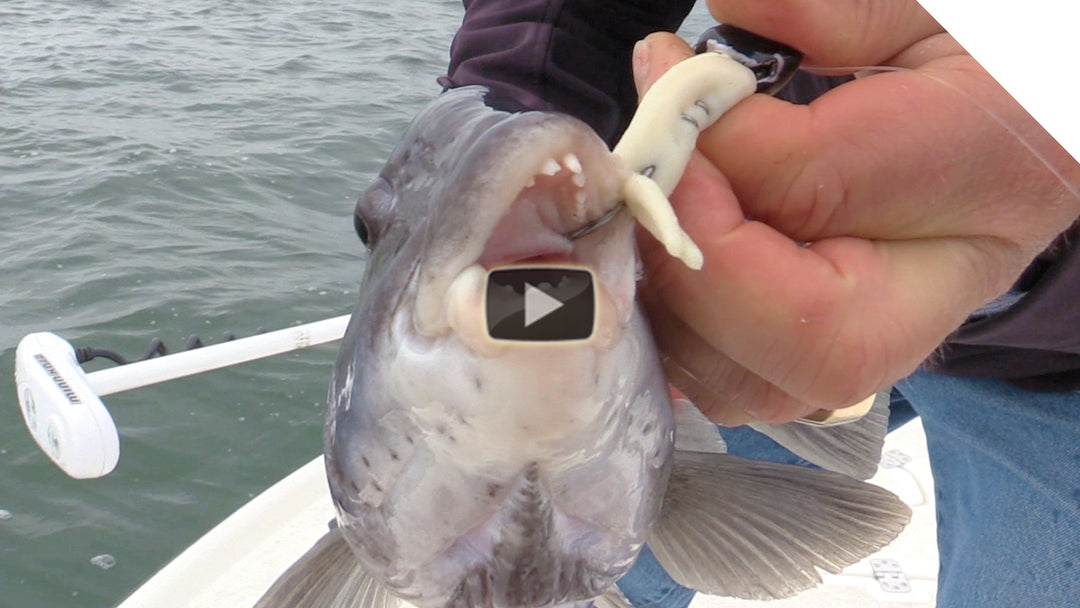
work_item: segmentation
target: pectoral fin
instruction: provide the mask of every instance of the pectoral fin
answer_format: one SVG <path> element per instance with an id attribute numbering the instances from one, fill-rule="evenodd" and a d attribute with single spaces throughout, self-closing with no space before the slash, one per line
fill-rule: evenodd
<path id="1" fill-rule="evenodd" d="M 397 608 L 407 605 L 372 579 L 360 566 L 340 531 L 335 528 L 326 534 L 279 578 L 253 608 Z"/>
<path id="2" fill-rule="evenodd" d="M 822 582 L 818 568 L 834 573 L 883 547 L 898 535 L 910 518 L 910 509 L 891 493 L 879 487 L 827 471 L 741 459 L 730 455 L 677 452 L 663 511 L 648 544 L 660 562 L 677 582 L 705 593 L 751 599 L 785 598 Z"/>
<path id="3" fill-rule="evenodd" d="M 783 425 L 751 424 L 752 428 L 766 435 L 796 455 L 825 469 L 844 474 L 857 479 L 867 479 L 875 474 L 880 460 L 889 418 L 889 391 L 883 391 L 877 395 L 869 411 L 858 420 L 834 426 L 811 426 L 797 421 Z"/>

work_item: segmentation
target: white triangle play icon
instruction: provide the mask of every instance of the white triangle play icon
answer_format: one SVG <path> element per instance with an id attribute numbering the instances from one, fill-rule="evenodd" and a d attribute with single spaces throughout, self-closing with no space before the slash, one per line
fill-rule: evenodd
<path id="1" fill-rule="evenodd" d="M 540 289 L 530 284 L 526 283 L 524 297 L 524 326 L 528 327 L 543 318 L 562 307 L 564 303 L 549 295 Z"/>

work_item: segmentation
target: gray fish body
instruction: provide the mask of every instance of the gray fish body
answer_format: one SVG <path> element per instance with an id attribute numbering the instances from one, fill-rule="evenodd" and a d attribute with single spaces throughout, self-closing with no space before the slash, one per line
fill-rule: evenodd
<path id="1" fill-rule="evenodd" d="M 364 569 L 399 595 L 421 606 L 545 606 L 586 601 L 604 593 L 631 565 L 658 514 L 670 468 L 674 432 L 668 393 L 646 323 L 631 298 L 608 306 L 614 316 L 602 337 L 576 344 L 507 346 L 494 353 L 479 353 L 454 331 L 420 331 L 417 326 L 418 290 L 446 284 L 469 260 L 459 252 L 478 239 L 498 240 L 488 228 L 508 212 L 495 176 L 513 165 L 537 165 L 572 152 L 584 166 L 582 174 L 598 182 L 615 181 L 625 170 L 588 128 L 572 118 L 553 114 L 496 112 L 481 104 L 481 90 L 456 90 L 444 95 L 414 121 L 377 181 L 364 195 L 373 246 L 360 300 L 342 346 L 333 377 L 325 436 L 326 465 L 340 527 Z M 631 222 L 622 214 L 567 254 L 557 242 L 547 255 L 596 268 L 598 279 L 611 292 L 625 292 L 635 272 Z M 563 198 L 572 187 L 565 177 L 551 176 L 544 197 Z M 594 216 L 618 202 L 597 200 Z M 512 262 L 522 252 L 509 252 L 498 262 Z M 568 204 L 544 199 L 537 206 Z"/>
<path id="2" fill-rule="evenodd" d="M 634 219 L 620 211 L 626 186 L 643 182 L 581 122 L 555 113 L 498 113 L 483 105 L 483 89 L 467 88 L 446 92 L 418 115 L 357 207 L 371 253 L 360 297 L 333 372 L 324 437 L 325 462 L 338 523 L 268 589 L 255 608 L 393 608 L 407 599 L 421 608 L 583 608 L 594 600 L 608 606 L 626 604 L 613 588 L 645 542 L 676 581 L 706 593 L 753 599 L 786 598 L 821 582 L 820 570 L 835 572 L 889 543 L 909 520 L 910 510 L 889 492 L 839 473 L 740 459 L 726 454 L 716 427 L 691 405 L 672 406 L 647 324 L 635 302 Z M 484 277 L 491 268 L 522 263 L 582 266 L 595 274 L 597 315 L 592 338 L 562 345 L 495 342 L 487 335 L 483 312 Z M 780 443 L 825 467 L 859 476 L 872 470 L 880 453 L 888 407 L 882 402 L 862 421 L 837 432 L 809 427 L 763 428 Z M 652 129 L 651 137 L 669 137 L 665 129 Z M 678 107 L 669 123 L 682 127 Z"/>

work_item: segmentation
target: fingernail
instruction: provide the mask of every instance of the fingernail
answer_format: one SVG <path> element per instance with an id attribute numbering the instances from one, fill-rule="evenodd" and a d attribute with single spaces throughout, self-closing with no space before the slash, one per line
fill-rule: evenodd
<path id="1" fill-rule="evenodd" d="M 632 57 L 632 70 L 635 84 L 640 91 L 643 87 L 645 81 L 648 76 L 649 65 L 650 45 L 645 39 L 638 41 L 633 48 Z"/>

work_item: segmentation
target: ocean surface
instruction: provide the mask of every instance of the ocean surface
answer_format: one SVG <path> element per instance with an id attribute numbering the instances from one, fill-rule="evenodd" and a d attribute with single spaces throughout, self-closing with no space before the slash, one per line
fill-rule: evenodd
<path id="1" fill-rule="evenodd" d="M 233 510 L 320 452 L 325 391 L 336 346 L 330 345 L 106 397 L 122 439 L 117 470 L 103 479 L 76 482 L 51 464 L 30 438 L 17 405 L 13 376 L 16 344 L 28 332 L 53 331 L 76 346 L 105 348 L 138 359 L 156 336 L 175 352 L 194 334 L 213 344 L 230 331 L 239 337 L 349 313 L 357 295 L 365 256 L 351 224 L 352 205 L 415 112 L 440 91 L 434 79 L 445 71 L 449 45 L 464 12 L 458 0 L 136 0 L 4 0 L 0 5 L 0 608 L 114 607 L 141 583 Z M 683 31 L 692 38 L 710 22 L 700 6 Z M 88 370 L 110 366 L 95 360 Z"/>

